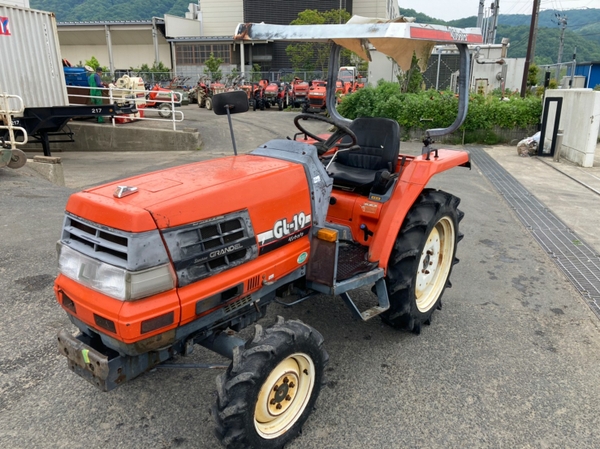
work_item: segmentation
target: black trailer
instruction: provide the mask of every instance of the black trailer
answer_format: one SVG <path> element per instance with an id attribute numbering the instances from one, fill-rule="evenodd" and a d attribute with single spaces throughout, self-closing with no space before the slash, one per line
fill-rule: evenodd
<path id="1" fill-rule="evenodd" d="M 25 108 L 21 117 L 13 117 L 12 122 L 13 126 L 23 128 L 31 139 L 30 143 L 39 143 L 42 145 L 44 156 L 51 156 L 50 147 L 50 136 L 56 136 L 63 137 L 63 139 L 53 140 L 51 142 L 74 142 L 73 133 L 69 130 L 64 129 L 68 121 L 76 117 L 86 118 L 91 117 L 108 116 L 113 117 L 117 115 L 137 113 L 136 105 L 124 105 L 110 104 L 108 105 L 79 105 Z M 5 142 L 8 140 L 6 134 L 4 137 L 0 136 L 0 140 Z"/>

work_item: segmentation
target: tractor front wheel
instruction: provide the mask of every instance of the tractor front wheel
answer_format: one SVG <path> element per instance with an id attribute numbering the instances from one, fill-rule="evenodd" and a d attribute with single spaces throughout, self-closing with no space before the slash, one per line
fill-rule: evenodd
<path id="1" fill-rule="evenodd" d="M 205 101 L 205 106 L 207 110 L 212 110 L 212 99 L 211 97 L 207 97 Z"/>
<path id="2" fill-rule="evenodd" d="M 299 321 L 286 321 L 279 317 L 277 324 L 265 330 L 257 324 L 254 339 L 247 342 L 244 348 L 234 351 L 234 359 L 228 370 L 217 378 L 217 402 L 213 409 L 213 415 L 216 421 L 216 435 L 227 449 L 253 448 L 258 449 L 270 449 L 281 448 L 300 433 L 302 426 L 312 411 L 320 391 L 328 356 L 323 346 L 323 338 L 319 332 Z"/>
<path id="3" fill-rule="evenodd" d="M 27 157 L 25 153 L 21 150 L 17 149 L 13 149 L 10 161 L 7 164 L 8 167 L 13 169 L 17 169 L 22 167 L 26 164 L 27 160 Z"/>
<path id="4" fill-rule="evenodd" d="M 169 103 L 163 103 L 159 105 L 158 110 L 159 116 L 167 119 L 171 117 L 172 111 L 171 104 Z"/>
<path id="5" fill-rule="evenodd" d="M 457 243 L 462 239 L 463 235 L 459 233 L 459 223 L 464 215 L 458 208 L 460 199 L 446 192 L 426 189 L 421 194 L 408 213 L 396 240 L 389 261 L 386 282 L 391 307 L 381 315 L 383 321 L 392 326 L 419 334 L 423 324 L 427 325 L 431 323 L 433 313 L 436 308 L 441 309 L 441 297 L 446 288 L 451 286 L 449 279 L 453 265 L 459 261 L 455 257 Z"/>

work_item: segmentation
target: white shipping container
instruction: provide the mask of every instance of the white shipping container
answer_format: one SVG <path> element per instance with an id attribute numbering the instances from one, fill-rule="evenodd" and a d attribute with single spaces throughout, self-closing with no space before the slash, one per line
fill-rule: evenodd
<path id="1" fill-rule="evenodd" d="M 23 8 L 0 5 L 0 92 L 21 96 L 23 100 L 25 108 L 38 107 L 64 106 L 69 104 L 59 44 L 55 17 L 53 13 Z"/>

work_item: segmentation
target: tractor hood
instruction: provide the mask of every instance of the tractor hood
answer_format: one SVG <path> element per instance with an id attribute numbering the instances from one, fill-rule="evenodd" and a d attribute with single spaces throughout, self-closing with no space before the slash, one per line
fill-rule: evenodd
<path id="1" fill-rule="evenodd" d="M 246 209 L 250 211 L 253 220 L 262 221 L 261 216 L 272 216 L 264 211 L 281 202 L 296 201 L 310 210 L 310 202 L 305 173 L 301 165 L 272 158 L 252 155 L 241 155 L 200 162 L 129 178 L 89 189 L 71 196 L 67 205 L 67 211 L 92 222 L 128 232 L 143 232 L 158 228 L 170 228 L 208 219 L 225 214 Z M 122 186 L 138 188 L 135 192 L 119 198 L 114 193 Z M 273 224 L 269 222 L 264 225 L 268 228 Z"/>

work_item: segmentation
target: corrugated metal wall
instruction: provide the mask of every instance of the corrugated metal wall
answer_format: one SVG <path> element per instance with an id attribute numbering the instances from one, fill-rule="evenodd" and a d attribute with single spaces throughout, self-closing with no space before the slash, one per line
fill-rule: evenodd
<path id="1" fill-rule="evenodd" d="M 23 97 L 25 107 L 44 107 L 68 105 L 68 100 L 55 19 L 53 13 L 0 5 L 0 91 Z"/>

